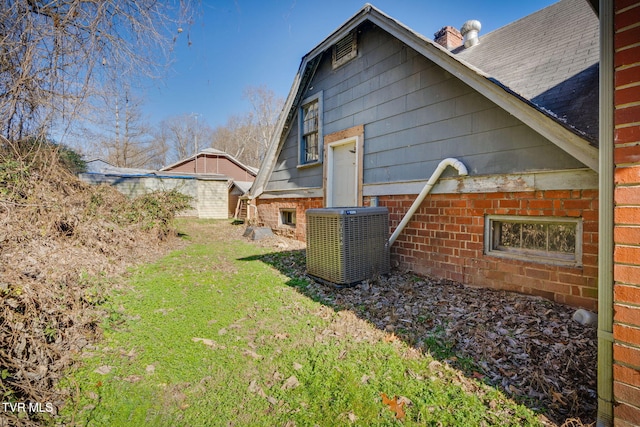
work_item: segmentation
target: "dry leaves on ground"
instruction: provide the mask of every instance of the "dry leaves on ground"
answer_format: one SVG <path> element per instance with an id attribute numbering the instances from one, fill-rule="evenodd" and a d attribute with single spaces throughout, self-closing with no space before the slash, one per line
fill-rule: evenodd
<path id="1" fill-rule="evenodd" d="M 264 260 L 274 265 L 293 278 L 306 280 L 310 283 L 302 292 L 339 310 L 349 310 L 381 330 L 398 337 L 412 346 L 465 371 L 468 377 L 496 386 L 515 399 L 535 410 L 546 414 L 552 422 L 559 424 L 569 421 L 587 424 L 594 422 L 597 408 L 596 386 L 597 344 L 595 327 L 582 325 L 572 320 L 575 308 L 553 302 L 542 298 L 489 289 L 473 288 L 449 281 L 417 276 L 396 271 L 389 275 L 360 283 L 353 287 L 338 288 L 317 282 L 306 276 L 304 250 L 297 250 L 300 242 L 288 242 L 280 236 L 272 247 L 282 252 L 265 256 Z M 357 335 L 357 323 L 350 330 Z"/>

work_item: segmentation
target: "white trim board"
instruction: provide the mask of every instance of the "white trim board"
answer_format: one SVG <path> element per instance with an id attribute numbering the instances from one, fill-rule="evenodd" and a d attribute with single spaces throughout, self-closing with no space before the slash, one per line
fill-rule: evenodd
<path id="1" fill-rule="evenodd" d="M 586 168 L 585 169 L 513 174 L 444 178 L 438 181 L 430 192 L 434 194 L 477 193 L 533 191 L 540 190 L 565 190 L 598 189 L 598 174 L 591 170 Z M 377 184 L 365 184 L 363 190 L 363 196 L 373 196 L 419 194 L 427 182 L 428 181 L 415 181 Z"/>

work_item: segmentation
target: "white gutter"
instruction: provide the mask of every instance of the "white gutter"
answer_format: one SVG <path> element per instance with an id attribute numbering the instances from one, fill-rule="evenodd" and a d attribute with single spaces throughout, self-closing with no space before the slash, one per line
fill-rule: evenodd
<path id="1" fill-rule="evenodd" d="M 422 203 L 440 177 L 447 166 L 451 166 L 455 168 L 461 176 L 466 176 L 468 173 L 466 166 L 460 161 L 454 158 L 446 158 L 440 162 L 430 178 L 402 220 L 389 239 L 389 247 L 392 246 L 395 241 L 411 219 L 412 216 Z"/>

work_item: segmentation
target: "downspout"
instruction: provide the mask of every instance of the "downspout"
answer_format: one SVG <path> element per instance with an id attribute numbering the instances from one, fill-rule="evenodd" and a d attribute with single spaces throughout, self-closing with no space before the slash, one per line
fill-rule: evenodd
<path id="1" fill-rule="evenodd" d="M 613 240 L 614 222 L 613 214 L 614 210 L 614 63 L 613 36 L 614 38 L 613 5 L 611 0 L 599 0 L 600 35 L 599 122 L 599 220 L 598 233 L 599 237 L 598 254 L 598 335 L 597 386 L 598 396 L 597 427 L 608 427 L 613 425 L 613 279 L 613 256 L 614 244 Z"/>
<path id="2" fill-rule="evenodd" d="M 389 240 L 389 247 L 392 246 L 395 241 L 411 219 L 412 216 L 422 203 L 440 177 L 444 170 L 449 166 L 456 168 L 460 176 L 466 176 L 468 173 L 467 169 L 462 162 L 454 158 L 446 158 L 441 161 L 426 184 L 413 203 L 408 211 L 403 218 L 400 223 L 391 236 Z"/>

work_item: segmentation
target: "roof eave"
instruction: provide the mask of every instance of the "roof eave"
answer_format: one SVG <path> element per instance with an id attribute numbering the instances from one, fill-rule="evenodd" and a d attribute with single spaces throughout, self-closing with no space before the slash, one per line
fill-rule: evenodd
<path id="1" fill-rule="evenodd" d="M 297 73 L 280 115 L 265 157 L 252 186 L 248 193 L 250 198 L 257 198 L 264 192 L 266 183 L 272 172 L 280 145 L 282 134 L 285 130 L 285 126 L 290 112 L 296 99 L 301 86 L 304 84 L 303 79 L 307 66 L 317 57 L 323 53 L 339 40 L 366 20 L 372 11 L 382 14 L 383 13 L 367 2 L 359 11 L 333 32 L 313 49 L 303 56 Z"/>
<path id="2" fill-rule="evenodd" d="M 272 172 L 280 145 L 280 141 L 289 112 L 293 106 L 300 84 L 302 72 L 306 66 L 307 60 L 303 59 L 299 69 L 294 79 L 293 83 L 275 127 L 263 161 L 257 173 L 253 184 L 247 194 L 252 199 L 260 196 L 264 191 L 264 187 Z"/>

